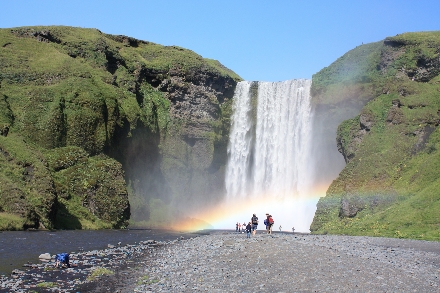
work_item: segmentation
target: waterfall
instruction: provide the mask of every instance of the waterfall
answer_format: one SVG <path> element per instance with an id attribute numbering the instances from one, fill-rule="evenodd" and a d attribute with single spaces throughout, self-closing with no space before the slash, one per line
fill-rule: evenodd
<path id="1" fill-rule="evenodd" d="M 242 197 L 247 194 L 248 174 L 250 169 L 251 135 L 252 117 L 250 117 L 252 108 L 251 105 L 250 82 L 243 81 L 238 83 L 234 94 L 233 103 L 233 110 L 232 125 L 230 135 L 230 139 L 228 147 L 228 163 L 226 173 L 226 186 L 228 197 Z"/>
<path id="2" fill-rule="evenodd" d="M 226 197 L 228 201 L 252 199 L 257 200 L 262 196 L 274 202 L 282 204 L 284 200 L 306 196 L 311 183 L 312 174 L 310 164 L 311 111 L 310 94 L 311 80 L 302 79 L 280 82 L 238 82 L 234 96 L 232 121 L 228 149 L 228 160 L 225 177 Z"/>

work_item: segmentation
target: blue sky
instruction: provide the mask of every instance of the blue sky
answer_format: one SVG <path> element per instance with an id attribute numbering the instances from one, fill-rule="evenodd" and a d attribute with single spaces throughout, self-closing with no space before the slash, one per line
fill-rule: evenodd
<path id="1" fill-rule="evenodd" d="M 227 0 L 223 1 L 205 0 L 106 1 L 98 0 L 79 1 L 51 0 L 40 1 L 34 0 L 3 0 L 0 12 L 0 28 L 39 25 L 63 25 L 88 28 L 96 28 L 106 33 L 121 34 L 164 45 L 177 45 L 194 51 L 204 57 L 218 60 L 246 80 L 277 81 L 299 78 L 311 78 L 314 73 L 327 66 L 348 51 L 363 43 L 376 42 L 403 32 L 440 30 L 440 1 L 436 0 L 427 1 L 387 0 L 350 1 L 334 0 L 330 1 L 298 0 Z"/>

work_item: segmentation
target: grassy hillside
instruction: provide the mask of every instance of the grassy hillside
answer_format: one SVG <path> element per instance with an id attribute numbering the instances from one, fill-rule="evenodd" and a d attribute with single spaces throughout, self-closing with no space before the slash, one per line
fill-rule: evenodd
<path id="1" fill-rule="evenodd" d="M 358 115 L 340 124 L 337 131 L 337 145 L 347 164 L 328 189 L 326 197 L 320 199 L 311 230 L 315 233 L 325 233 L 397 237 L 436 240 L 440 240 L 440 195 L 438 191 L 440 181 L 440 127 L 440 32 L 423 32 L 419 33 L 408 33 L 389 38 L 382 42 L 361 46 L 349 52 L 330 66 L 317 74 L 313 80 L 315 93 L 318 97 L 317 104 L 346 105 L 360 101 L 365 104 Z M 353 55 L 359 57 L 359 52 L 366 52 L 363 59 L 357 62 L 355 73 L 349 74 L 353 63 L 350 59 Z M 350 102 L 350 94 L 347 94 L 347 88 L 355 92 L 352 97 L 355 102 Z M 342 88 L 340 97 L 334 88 Z M 346 104 L 340 103 L 346 100 Z"/>
<path id="2" fill-rule="evenodd" d="M 178 97 L 171 96 L 173 92 L 182 92 L 195 84 L 208 87 L 219 80 L 228 80 L 231 91 L 239 77 L 217 61 L 203 58 L 192 51 L 175 46 L 164 46 L 124 36 L 109 35 L 93 29 L 54 27 L 24 27 L 9 29 L 0 29 L 0 162 L 0 229 L 21 229 L 29 227 L 62 228 L 105 228 L 126 226 L 130 215 L 128 197 L 132 197 L 136 209 L 136 197 L 146 199 L 147 215 L 149 207 L 148 200 L 154 195 L 142 193 L 133 186 L 126 186 L 144 178 L 137 177 L 138 170 L 128 170 L 131 163 L 141 162 L 147 173 L 152 171 L 148 159 L 136 157 L 133 151 L 137 148 L 139 154 L 150 151 L 150 157 L 155 159 L 156 164 L 161 164 L 161 156 L 166 156 L 166 136 L 185 124 L 185 115 L 177 119 L 173 116 L 172 109 Z M 211 98 L 219 118 L 227 109 L 226 97 L 220 92 Z M 211 131 L 215 138 L 224 128 L 219 119 L 220 126 Z M 222 140 L 213 138 L 213 144 Z M 151 190 L 151 185 L 146 185 L 145 189 Z"/>

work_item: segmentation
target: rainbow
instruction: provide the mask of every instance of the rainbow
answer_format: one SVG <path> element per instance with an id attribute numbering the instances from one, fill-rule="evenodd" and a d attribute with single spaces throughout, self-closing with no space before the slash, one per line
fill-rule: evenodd
<path id="1" fill-rule="evenodd" d="M 309 228 L 316 210 L 316 205 L 320 197 L 324 196 L 329 185 L 325 185 L 313 189 L 309 194 L 302 196 L 296 195 L 281 197 L 271 194 L 264 194 L 257 196 L 247 197 L 231 200 L 225 200 L 221 203 L 204 210 L 194 212 L 191 219 L 187 219 L 179 223 L 177 229 L 183 231 L 191 231 L 200 230 L 208 228 L 219 229 L 234 229 L 237 222 L 241 224 L 249 222 L 254 212 L 260 219 L 259 229 L 265 229 L 263 222 L 266 213 L 270 213 L 273 217 L 275 221 L 274 229 L 278 231 L 281 224 L 283 231 L 291 231 L 294 226 L 296 232 L 309 232 Z"/>

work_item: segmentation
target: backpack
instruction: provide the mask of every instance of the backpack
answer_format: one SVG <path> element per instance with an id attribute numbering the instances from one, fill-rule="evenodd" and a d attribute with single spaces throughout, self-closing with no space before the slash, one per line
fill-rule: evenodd
<path id="1" fill-rule="evenodd" d="M 69 259 L 69 257 L 68 253 L 61 253 L 56 255 L 55 260 L 60 262 L 63 263 L 67 263 Z"/>
<path id="2" fill-rule="evenodd" d="M 252 217 L 252 224 L 257 225 L 258 223 L 258 217 L 254 216 L 256 217 Z"/>
<path id="3" fill-rule="evenodd" d="M 274 221 L 272 217 L 270 217 L 269 220 L 269 224 L 272 225 L 274 224 Z"/>

